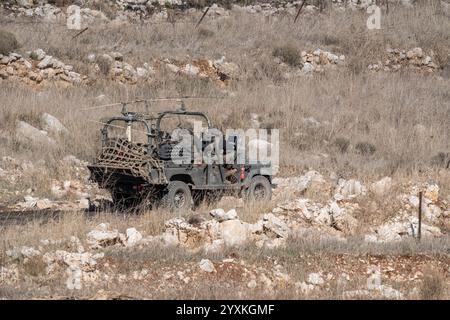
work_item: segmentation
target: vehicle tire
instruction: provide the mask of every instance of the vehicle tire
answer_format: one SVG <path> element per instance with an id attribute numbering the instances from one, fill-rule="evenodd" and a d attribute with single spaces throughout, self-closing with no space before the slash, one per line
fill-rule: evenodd
<path id="1" fill-rule="evenodd" d="M 162 199 L 161 203 L 163 207 L 175 211 L 187 211 L 192 208 L 193 202 L 191 191 L 189 187 L 186 183 L 179 181 L 173 181 L 168 184 L 167 189 Z"/>
<path id="2" fill-rule="evenodd" d="M 244 191 L 243 196 L 245 201 L 253 202 L 266 201 L 270 201 L 272 194 L 272 187 L 269 181 L 266 177 L 262 176 L 254 176 L 251 180 L 249 187 Z"/>

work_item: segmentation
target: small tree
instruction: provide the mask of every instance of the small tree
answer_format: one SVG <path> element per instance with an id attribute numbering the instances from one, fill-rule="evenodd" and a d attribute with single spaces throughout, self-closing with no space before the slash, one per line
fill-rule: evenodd
<path id="1" fill-rule="evenodd" d="M 4 30 L 0 30 L 0 54 L 6 55 L 19 48 L 19 44 L 14 34 L 10 32 Z"/>

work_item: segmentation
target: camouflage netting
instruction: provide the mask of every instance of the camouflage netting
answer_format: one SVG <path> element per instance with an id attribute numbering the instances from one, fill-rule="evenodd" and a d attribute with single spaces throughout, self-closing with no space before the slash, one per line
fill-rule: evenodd
<path id="1" fill-rule="evenodd" d="M 124 139 L 118 139 L 103 148 L 98 158 L 96 165 L 98 166 L 115 169 L 127 170 L 134 176 L 141 177 L 150 182 L 151 178 L 149 174 L 149 168 L 153 168 L 158 170 L 160 183 L 166 182 L 163 167 L 163 162 L 148 155 L 147 148 L 143 145 L 132 143 Z"/>

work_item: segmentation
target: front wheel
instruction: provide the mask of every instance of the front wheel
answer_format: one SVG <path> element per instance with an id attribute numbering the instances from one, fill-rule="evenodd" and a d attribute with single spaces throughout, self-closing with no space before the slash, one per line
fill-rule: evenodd
<path id="1" fill-rule="evenodd" d="M 192 208 L 193 202 L 191 191 L 189 187 L 186 183 L 179 181 L 173 181 L 168 184 L 166 192 L 162 199 L 162 206 L 168 209 L 176 211 L 187 211 Z"/>
<path id="2" fill-rule="evenodd" d="M 254 176 L 251 180 L 249 187 L 245 190 L 244 194 L 244 200 L 252 202 L 263 201 L 270 201 L 272 194 L 272 187 L 269 180 L 263 176 Z"/>

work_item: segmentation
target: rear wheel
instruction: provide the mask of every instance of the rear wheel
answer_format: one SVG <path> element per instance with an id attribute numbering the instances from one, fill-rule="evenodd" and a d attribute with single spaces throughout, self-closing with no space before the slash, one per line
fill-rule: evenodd
<path id="1" fill-rule="evenodd" d="M 272 189 L 271 185 L 269 181 L 266 177 L 262 176 L 256 176 L 251 179 L 250 184 L 248 188 L 244 193 L 244 199 L 251 202 L 264 201 L 270 201 L 272 194 Z"/>
<path id="2" fill-rule="evenodd" d="M 168 184 L 166 192 L 162 199 L 162 206 L 171 210 L 178 211 L 187 211 L 192 208 L 193 202 L 191 191 L 189 187 L 186 183 L 179 181 L 173 181 Z"/>

